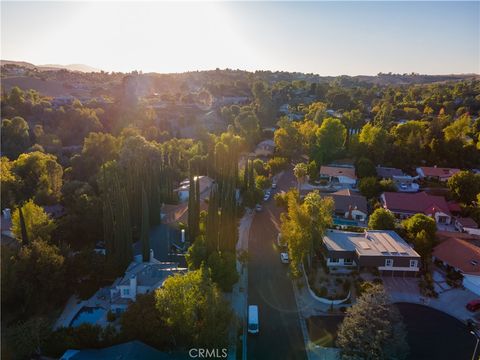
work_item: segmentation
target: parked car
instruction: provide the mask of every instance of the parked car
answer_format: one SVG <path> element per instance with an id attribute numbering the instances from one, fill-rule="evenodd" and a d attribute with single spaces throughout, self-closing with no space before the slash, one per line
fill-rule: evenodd
<path id="1" fill-rule="evenodd" d="M 272 184 L 271 188 L 274 189 L 278 188 L 277 187 L 277 184 L 276 183 L 272 183 Z"/>
<path id="2" fill-rule="evenodd" d="M 283 251 L 280 255 L 281 261 L 282 263 L 287 264 L 289 263 L 289 258 L 288 253 L 284 252 Z"/>
<path id="3" fill-rule="evenodd" d="M 259 204 L 258 203 L 255 207 L 255 210 L 258 212 L 262 211 L 263 209 L 261 205 Z"/>
<path id="4" fill-rule="evenodd" d="M 264 201 L 268 201 L 270 197 L 270 195 L 269 194 L 265 194 L 263 200 Z"/>
<path id="5" fill-rule="evenodd" d="M 252 334 L 255 334 L 259 332 L 259 323 L 258 310 L 258 306 L 256 305 L 250 305 L 248 308 L 248 332 Z"/>
<path id="6" fill-rule="evenodd" d="M 477 300 L 473 300 L 467 303 L 466 307 L 468 311 L 474 312 L 480 309 L 480 299 L 475 299 Z"/>

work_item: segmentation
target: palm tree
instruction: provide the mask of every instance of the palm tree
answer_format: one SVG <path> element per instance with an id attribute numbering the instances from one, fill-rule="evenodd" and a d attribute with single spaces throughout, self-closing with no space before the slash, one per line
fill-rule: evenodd
<path id="1" fill-rule="evenodd" d="M 303 163 L 298 163 L 294 168 L 294 174 L 297 179 L 297 188 L 300 195 L 301 185 L 305 182 L 308 171 L 308 169 L 307 164 Z"/>

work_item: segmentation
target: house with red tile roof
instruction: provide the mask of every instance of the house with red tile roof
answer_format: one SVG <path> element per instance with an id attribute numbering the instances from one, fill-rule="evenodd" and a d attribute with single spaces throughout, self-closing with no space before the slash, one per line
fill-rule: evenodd
<path id="1" fill-rule="evenodd" d="M 425 179 L 432 179 L 442 181 L 446 181 L 452 176 L 460 171 L 460 169 L 454 168 L 445 168 L 439 167 L 433 166 L 435 167 L 417 167 L 416 171 L 420 178 Z"/>
<path id="2" fill-rule="evenodd" d="M 480 295 L 480 247 L 479 247 L 468 241 L 455 238 L 451 238 L 441 243 L 434 248 L 432 256 L 434 260 L 441 261 L 445 266 L 449 266 L 460 272 L 463 276 L 462 282 L 464 287 L 477 294 Z"/>
<path id="3" fill-rule="evenodd" d="M 355 167 L 350 165 L 329 165 L 327 166 L 321 166 L 320 171 L 320 178 L 328 180 L 331 186 L 340 189 L 346 188 L 350 188 L 354 187 L 357 181 L 357 177 L 355 174 Z"/>
<path id="4" fill-rule="evenodd" d="M 399 218 L 404 219 L 414 215 L 420 213 L 433 217 L 438 224 L 452 224 L 452 216 L 447 202 L 444 197 L 440 196 L 429 195 L 425 192 L 413 193 L 405 193 L 385 192 L 380 197 L 383 207 L 391 211 Z"/>

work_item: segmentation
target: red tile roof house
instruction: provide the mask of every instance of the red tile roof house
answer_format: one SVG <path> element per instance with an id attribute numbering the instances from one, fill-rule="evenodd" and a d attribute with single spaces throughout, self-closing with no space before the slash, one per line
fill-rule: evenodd
<path id="1" fill-rule="evenodd" d="M 345 165 L 331 165 L 327 166 L 321 166 L 320 171 L 320 178 L 328 178 L 329 183 L 335 187 L 339 189 L 346 188 L 351 188 L 355 186 L 357 181 L 357 177 L 355 174 L 355 169 L 353 166 Z"/>
<path id="2" fill-rule="evenodd" d="M 445 224 L 447 225 L 452 223 L 452 216 L 447 202 L 444 197 L 440 196 L 429 195 L 425 192 L 415 193 L 405 193 L 385 192 L 380 197 L 383 207 L 391 211 L 400 219 L 404 219 L 414 215 L 414 214 L 421 213 L 434 218 L 437 224 Z"/>
<path id="3" fill-rule="evenodd" d="M 452 238 L 441 243 L 435 247 L 432 255 L 434 260 L 438 260 L 460 272 L 463 276 L 462 284 L 466 288 L 478 295 L 480 295 L 480 248 L 470 242 L 456 238 Z"/>
<path id="4" fill-rule="evenodd" d="M 460 172 L 460 169 L 454 168 L 444 168 L 438 167 L 434 166 L 436 167 L 417 167 L 416 171 L 420 178 L 425 179 L 432 179 L 442 181 L 447 181 L 450 177 L 459 172 Z"/>

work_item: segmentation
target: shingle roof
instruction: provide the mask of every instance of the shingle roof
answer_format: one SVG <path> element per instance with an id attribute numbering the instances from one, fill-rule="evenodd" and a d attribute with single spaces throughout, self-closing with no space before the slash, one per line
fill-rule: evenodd
<path id="1" fill-rule="evenodd" d="M 377 176 L 386 179 L 390 179 L 394 176 L 403 176 L 404 174 L 402 170 L 401 169 L 386 167 L 377 166 L 376 168 Z"/>
<path id="2" fill-rule="evenodd" d="M 368 215 L 367 205 L 367 201 L 365 197 L 361 195 L 352 192 L 348 189 L 345 189 L 323 196 L 328 197 L 332 197 L 334 201 L 334 206 L 336 212 L 340 211 L 345 212 L 349 211 L 350 208 L 355 209 L 355 208 L 364 213 Z"/>
<path id="3" fill-rule="evenodd" d="M 480 248 L 469 242 L 461 239 L 452 238 L 441 243 L 434 248 L 433 256 L 467 274 L 480 275 Z"/>
<path id="4" fill-rule="evenodd" d="M 392 211 L 396 211 L 412 213 L 418 213 L 431 214 L 440 211 L 448 215 L 450 215 L 449 207 L 444 197 L 440 196 L 429 195 L 425 192 L 410 194 L 412 193 L 405 193 L 385 192 L 382 196 L 384 200 L 384 204 L 386 208 Z"/>
<path id="5" fill-rule="evenodd" d="M 474 229 L 478 228 L 478 224 L 471 218 L 467 217 L 468 218 L 457 218 L 456 222 L 457 221 L 462 227 L 474 228 Z"/>

